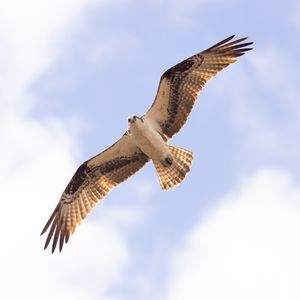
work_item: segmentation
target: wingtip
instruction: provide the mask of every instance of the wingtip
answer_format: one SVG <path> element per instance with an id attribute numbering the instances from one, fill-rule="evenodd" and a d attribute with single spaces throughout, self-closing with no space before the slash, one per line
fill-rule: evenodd
<path id="1" fill-rule="evenodd" d="M 236 35 L 237 34 L 234 34 L 226 38 L 217 44 L 221 44 L 226 43 L 232 40 Z"/>
<path id="2" fill-rule="evenodd" d="M 242 42 L 243 41 L 244 41 L 249 38 L 247 37 L 242 38 L 232 41 L 233 38 L 236 37 L 236 34 L 234 34 L 228 37 L 223 40 L 222 40 L 216 44 L 215 44 L 209 48 L 203 51 L 204 52 L 209 51 L 215 49 L 220 49 L 226 46 L 235 45 Z"/>
<path id="3" fill-rule="evenodd" d="M 48 228 L 45 226 L 41 232 L 40 235 L 41 236 L 46 232 Z"/>
<path id="4" fill-rule="evenodd" d="M 244 52 L 249 51 L 254 49 L 252 48 L 244 48 L 243 50 Z"/>

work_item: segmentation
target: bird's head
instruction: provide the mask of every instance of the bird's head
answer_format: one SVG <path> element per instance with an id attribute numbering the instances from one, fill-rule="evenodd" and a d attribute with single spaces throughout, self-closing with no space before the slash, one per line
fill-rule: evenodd
<path id="1" fill-rule="evenodd" d="M 142 118 L 139 117 L 135 115 L 130 115 L 132 116 L 129 116 L 127 120 L 128 120 L 129 127 L 131 124 L 133 124 L 137 121 L 142 121 Z"/>

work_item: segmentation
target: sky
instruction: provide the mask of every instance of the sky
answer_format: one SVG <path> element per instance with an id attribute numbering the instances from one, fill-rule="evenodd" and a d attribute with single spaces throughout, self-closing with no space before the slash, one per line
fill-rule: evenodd
<path id="1" fill-rule="evenodd" d="M 299 56 L 300 6 L 298 1 L 286 1 L 160 0 L 148 1 L 126 0 L 34 0 L 22 1 L 0 1 L 0 183 L 2 211 L 0 222 L 1 249 L 0 254 L 0 299 L 48 299 L 159 300 L 204 299 L 213 300 L 258 299 L 291 300 L 300 298 L 300 153 L 300 88 L 299 84 L 300 62 Z M 153 165 L 149 164 L 141 171 L 111 192 L 82 223 L 60 254 L 42 250 L 46 237 L 39 235 L 72 175 L 82 162 L 107 148 L 127 129 L 127 116 L 133 114 L 142 115 L 152 104 L 161 74 L 170 67 L 189 56 L 207 48 L 232 34 L 242 37 L 247 36 L 254 42 L 254 49 L 227 68 L 205 86 L 184 129 L 171 140 L 171 144 L 192 150 L 195 156 L 192 169 L 183 184 L 167 192 L 161 190 Z"/>

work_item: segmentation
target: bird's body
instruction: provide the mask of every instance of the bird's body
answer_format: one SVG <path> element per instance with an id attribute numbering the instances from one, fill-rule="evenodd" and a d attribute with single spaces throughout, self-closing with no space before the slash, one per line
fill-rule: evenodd
<path id="1" fill-rule="evenodd" d="M 148 157 L 154 161 L 160 161 L 171 155 L 166 142 L 155 128 L 150 120 L 145 120 L 134 115 L 131 122 L 129 122 L 129 135 L 132 140 L 142 152 L 146 154 Z"/>
<path id="2" fill-rule="evenodd" d="M 76 171 L 63 193 L 60 200 L 44 228 L 42 234 L 49 230 L 45 245 L 46 249 L 53 238 L 52 249 L 53 253 L 58 243 L 61 252 L 64 244 L 68 242 L 70 236 L 95 205 L 109 193 L 112 188 L 124 181 L 139 170 L 148 162 L 152 160 L 156 169 L 162 189 L 167 190 L 182 182 L 190 170 L 193 158 L 193 153 L 182 148 L 171 146 L 168 142 L 184 125 L 199 94 L 206 82 L 227 66 L 235 62 L 237 58 L 253 48 L 247 48 L 251 43 L 242 43 L 246 38 L 231 41 L 234 35 L 209 48 L 188 58 L 169 69 L 162 75 L 155 99 L 149 110 L 141 117 L 133 116 L 128 118 L 129 128 L 117 142 L 104 151 L 83 163 Z"/>

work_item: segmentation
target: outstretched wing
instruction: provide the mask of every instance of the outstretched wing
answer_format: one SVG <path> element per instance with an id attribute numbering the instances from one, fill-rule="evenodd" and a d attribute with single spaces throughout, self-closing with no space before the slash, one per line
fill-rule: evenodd
<path id="1" fill-rule="evenodd" d="M 41 234 L 46 232 L 50 228 L 45 245 L 45 250 L 53 237 L 52 248 L 52 254 L 55 250 L 56 246 L 59 240 L 59 249 L 62 250 L 63 244 L 68 242 L 71 233 L 72 235 L 76 228 L 96 204 L 114 187 L 125 180 L 136 172 L 148 162 L 149 158 L 133 143 L 128 135 L 124 134 L 122 138 L 105 151 L 85 162 L 77 169 L 70 182 L 63 193 L 59 202 L 43 230 Z"/>
<path id="2" fill-rule="evenodd" d="M 237 58 L 253 48 L 247 48 L 252 42 L 242 43 L 248 38 L 242 38 L 231 42 L 234 35 L 183 61 L 169 69 L 162 75 L 156 97 L 151 107 L 145 115 L 144 118 L 151 120 L 162 135 L 166 140 L 170 138 L 180 130 L 184 125 L 201 90 L 209 79 L 216 75 L 220 71 L 230 64 L 235 62 Z"/>

